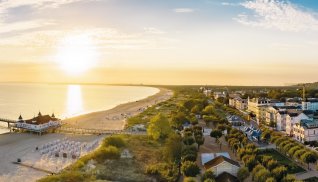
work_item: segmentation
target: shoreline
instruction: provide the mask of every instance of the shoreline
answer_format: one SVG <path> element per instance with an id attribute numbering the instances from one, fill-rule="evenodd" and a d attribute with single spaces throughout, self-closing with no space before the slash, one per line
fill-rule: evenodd
<path id="1" fill-rule="evenodd" d="M 22 181 L 27 178 L 30 181 L 35 181 L 49 174 L 32 168 L 31 168 L 11 163 L 15 161 L 19 158 L 25 163 L 30 166 L 50 171 L 51 170 L 63 170 L 64 168 L 77 161 L 78 159 L 75 160 L 52 157 L 48 157 L 47 154 L 41 156 L 40 152 L 36 152 L 36 147 L 58 140 L 62 140 L 66 138 L 69 140 L 77 142 L 91 142 L 95 140 L 104 138 L 104 135 L 99 136 L 93 135 L 81 135 L 57 133 L 50 133 L 40 136 L 28 133 L 2 133 L 0 139 L 0 155 L 3 156 L 0 160 L 0 181 Z M 67 123 L 68 126 L 75 127 L 95 129 L 107 129 L 120 130 L 124 129 L 125 122 L 124 113 L 130 116 L 136 115 L 144 111 L 148 107 L 160 102 L 170 99 L 173 95 L 173 91 L 163 88 L 158 88 L 159 92 L 146 98 L 137 101 L 121 104 L 109 110 L 99 111 L 77 116 L 62 121 Z M 117 117 L 121 116 L 117 119 L 112 119 L 113 117 Z"/>
<path id="2" fill-rule="evenodd" d="M 173 91 L 163 88 L 158 88 L 159 92 L 155 94 L 140 100 L 124 103 L 107 110 L 97 111 L 68 118 L 62 120 L 64 126 L 77 128 L 88 129 L 94 129 L 115 130 L 123 130 L 125 127 L 127 118 L 134 116 L 142 112 L 149 107 L 163 101 L 170 99 L 173 95 Z"/>

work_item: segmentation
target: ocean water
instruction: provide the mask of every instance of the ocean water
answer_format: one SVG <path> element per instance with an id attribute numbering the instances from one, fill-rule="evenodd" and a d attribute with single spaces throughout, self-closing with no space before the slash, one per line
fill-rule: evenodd
<path id="1" fill-rule="evenodd" d="M 159 92 L 159 89 L 151 87 L 137 86 L 122 86 L 88 85 L 70 85 L 48 84 L 0 84 L 0 118 L 6 118 L 15 120 L 19 117 L 20 113 L 24 119 L 28 119 L 38 115 L 39 111 L 43 114 L 51 114 L 54 112 L 55 116 L 61 119 L 91 112 L 110 109 L 120 104 L 139 100 L 155 94 Z M 0 122 L 0 126 L 6 126 L 6 123 Z M 4 131 L 3 128 L 0 128 L 0 133 Z"/>

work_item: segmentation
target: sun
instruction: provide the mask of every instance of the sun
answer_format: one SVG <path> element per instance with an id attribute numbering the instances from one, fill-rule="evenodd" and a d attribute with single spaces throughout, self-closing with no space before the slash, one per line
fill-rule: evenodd
<path id="1" fill-rule="evenodd" d="M 83 33 L 77 33 L 65 37 L 58 43 L 56 56 L 55 60 L 64 71 L 69 74 L 76 75 L 81 74 L 96 66 L 98 60 L 99 54 L 97 50 L 96 46 L 92 38 L 91 34 Z"/>

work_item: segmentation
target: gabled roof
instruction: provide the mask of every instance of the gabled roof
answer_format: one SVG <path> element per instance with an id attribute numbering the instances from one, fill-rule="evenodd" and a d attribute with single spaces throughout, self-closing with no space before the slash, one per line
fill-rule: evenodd
<path id="1" fill-rule="evenodd" d="M 209 169 L 218 165 L 224 162 L 226 162 L 238 167 L 240 167 L 239 163 L 233 160 L 228 158 L 221 155 L 209 161 L 204 164 L 205 169 Z"/>
<path id="2" fill-rule="evenodd" d="M 233 176 L 233 175 L 226 172 L 225 172 L 221 173 L 221 174 L 217 176 L 215 180 L 218 182 L 238 182 L 240 181 L 236 178 L 238 177 Z"/>
<path id="3" fill-rule="evenodd" d="M 34 119 L 25 120 L 26 123 L 37 125 L 48 123 L 50 121 L 56 121 L 59 119 L 55 118 L 50 117 L 52 116 L 46 115 L 39 115 L 39 116 L 32 118 Z"/>

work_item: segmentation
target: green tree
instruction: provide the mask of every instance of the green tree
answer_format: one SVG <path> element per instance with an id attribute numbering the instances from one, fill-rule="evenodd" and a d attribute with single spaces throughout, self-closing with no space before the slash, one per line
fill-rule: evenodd
<path id="1" fill-rule="evenodd" d="M 207 181 L 208 180 L 215 180 L 215 176 L 216 177 L 213 171 L 212 170 L 209 170 L 205 171 L 205 172 L 202 177 L 201 180 L 203 182 Z"/>
<path id="2" fill-rule="evenodd" d="M 210 135 L 213 139 L 214 137 L 217 142 L 218 139 L 219 138 L 222 136 L 222 132 L 219 130 L 215 130 L 211 131 Z"/>
<path id="3" fill-rule="evenodd" d="M 272 174 L 275 178 L 276 179 L 278 180 L 276 181 L 281 181 L 287 174 L 287 168 L 283 166 L 278 166 L 280 167 L 277 167 L 272 170 Z"/>
<path id="4" fill-rule="evenodd" d="M 309 168 L 309 164 L 311 163 L 315 163 L 317 160 L 316 156 L 311 152 L 307 152 L 303 154 L 303 156 L 302 154 L 300 158 L 302 161 L 303 162 L 308 164 L 308 170 Z"/>
<path id="5" fill-rule="evenodd" d="M 209 105 L 205 107 L 203 111 L 204 114 L 210 115 L 214 113 L 214 107 L 210 105 Z"/>
<path id="6" fill-rule="evenodd" d="M 195 143 L 195 139 L 191 136 L 186 136 L 188 137 L 184 137 L 183 142 L 185 145 L 191 145 Z"/>
<path id="7" fill-rule="evenodd" d="M 282 179 L 282 182 L 296 182 L 297 180 L 295 176 L 296 175 L 288 174 Z"/>
<path id="8" fill-rule="evenodd" d="M 258 171 L 257 171 L 254 176 L 254 180 L 258 182 L 266 182 L 266 178 L 267 179 L 269 178 L 271 174 L 270 173 L 267 169 L 262 169 Z"/>
<path id="9" fill-rule="evenodd" d="M 273 160 L 269 160 L 266 165 L 267 169 L 271 171 L 272 170 L 278 166 L 279 165 L 277 161 L 272 159 Z"/>
<path id="10" fill-rule="evenodd" d="M 238 179 L 242 182 L 247 178 L 248 178 L 249 174 L 250 176 L 249 171 L 247 167 L 241 167 L 238 171 L 237 175 Z"/>
<path id="11" fill-rule="evenodd" d="M 188 122 L 190 122 L 188 118 L 186 116 L 184 112 L 178 112 L 174 114 L 173 113 L 170 124 L 172 127 L 179 128 L 185 123 Z"/>
<path id="12" fill-rule="evenodd" d="M 164 149 L 164 154 L 167 160 L 171 162 L 174 162 L 179 163 L 181 159 L 182 143 L 181 144 L 182 138 L 181 136 L 176 134 L 172 134 L 167 138 L 166 143 Z"/>
<path id="13" fill-rule="evenodd" d="M 196 137 L 195 135 L 195 140 L 198 145 L 198 150 L 200 147 L 200 146 L 204 144 L 205 138 L 202 136 L 197 135 Z"/>
<path id="14" fill-rule="evenodd" d="M 191 113 L 196 114 L 201 114 L 202 109 L 203 108 L 198 105 L 196 105 L 191 109 Z"/>
<path id="15" fill-rule="evenodd" d="M 152 138 L 156 140 L 160 139 L 164 139 L 164 138 L 168 137 L 168 136 L 171 132 L 171 128 L 170 128 L 168 119 L 161 113 L 158 114 L 150 120 L 150 123 L 147 131 L 148 135 L 152 137 Z"/>
<path id="16" fill-rule="evenodd" d="M 186 162 L 182 163 L 181 170 L 184 175 L 188 177 L 195 177 L 200 173 L 200 169 L 195 162 L 188 161 L 184 161 Z"/>
<path id="17" fill-rule="evenodd" d="M 251 171 L 255 166 L 256 164 L 257 166 L 257 161 L 255 157 L 256 156 L 251 156 L 246 160 L 245 164 L 247 168 L 248 166 L 249 171 Z"/>
<path id="18" fill-rule="evenodd" d="M 267 177 L 266 182 L 276 182 L 275 178 L 271 177 L 269 178 L 268 179 Z"/>

